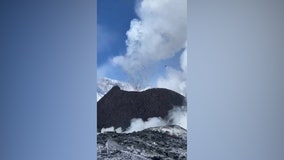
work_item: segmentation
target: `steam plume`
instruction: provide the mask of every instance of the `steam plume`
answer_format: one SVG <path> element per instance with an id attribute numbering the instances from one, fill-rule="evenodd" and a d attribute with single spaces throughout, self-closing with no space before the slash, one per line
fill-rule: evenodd
<path id="1" fill-rule="evenodd" d="M 126 54 L 124 55 L 113 57 L 112 62 L 116 65 L 120 66 L 132 77 L 136 77 L 140 74 L 139 79 L 150 76 L 145 74 L 150 70 L 151 65 L 155 62 L 173 57 L 180 50 L 185 47 L 186 36 L 186 32 L 187 0 L 177 0 L 179 1 L 169 0 L 156 1 L 150 0 L 143 0 L 137 5 L 136 12 L 139 18 L 140 19 L 133 19 L 130 24 L 130 29 L 126 32 L 127 38 L 126 43 L 127 47 Z"/>

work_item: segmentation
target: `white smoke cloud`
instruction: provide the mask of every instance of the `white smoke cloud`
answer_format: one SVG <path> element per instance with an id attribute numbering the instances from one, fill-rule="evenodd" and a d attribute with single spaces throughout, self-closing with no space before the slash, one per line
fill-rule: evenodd
<path id="1" fill-rule="evenodd" d="M 167 73 L 166 77 L 160 77 L 157 81 L 157 87 L 163 88 L 167 88 L 177 92 L 183 95 L 185 95 L 186 91 L 186 78 L 183 72 L 177 70 L 169 67 L 168 69 L 167 67 Z"/>
<path id="2" fill-rule="evenodd" d="M 112 125 L 111 127 L 107 128 L 102 128 L 100 132 L 100 133 L 111 132 L 122 133 L 122 128 L 120 127 L 115 129 Z"/>
<path id="3" fill-rule="evenodd" d="M 147 128 L 161 126 L 163 126 L 167 124 L 162 118 L 158 117 L 151 117 L 153 118 L 148 118 L 148 120 L 146 121 L 144 121 L 140 118 L 136 118 L 131 120 L 131 123 L 129 127 L 125 132 L 126 133 L 130 133 L 136 131 L 141 131 Z"/>
<path id="4" fill-rule="evenodd" d="M 167 119 L 169 124 L 179 125 L 180 126 L 184 128 L 185 129 L 187 129 L 187 111 L 186 106 L 181 106 L 183 107 L 175 107 L 170 111 L 169 112 L 169 113 L 166 119 Z"/>
<path id="5" fill-rule="evenodd" d="M 140 77 L 139 78 L 143 77 L 143 70 L 148 69 L 151 65 L 151 63 L 161 60 L 173 57 L 178 51 L 185 47 L 184 45 L 187 37 L 186 31 L 187 1 L 185 0 L 180 0 L 176 1 L 170 0 L 155 1 L 151 0 L 142 0 L 136 9 L 139 19 L 134 19 L 131 21 L 130 28 L 126 33 L 127 37 L 126 43 L 127 47 L 126 54 L 112 58 L 112 62 L 115 64 L 120 66 L 130 75 L 138 77 L 137 76 L 139 72 Z"/>
<path id="6" fill-rule="evenodd" d="M 113 126 L 108 128 L 103 128 L 101 129 L 101 133 L 110 132 L 114 132 L 115 130 Z"/>
<path id="7" fill-rule="evenodd" d="M 136 131 L 141 131 L 147 128 L 154 127 L 169 125 L 178 125 L 184 128 L 185 129 L 187 129 L 187 115 L 186 106 L 183 106 L 179 107 L 175 107 L 171 110 L 168 113 L 168 114 L 165 119 L 159 118 L 161 117 L 156 117 L 148 118 L 148 120 L 146 121 L 144 121 L 140 118 L 135 118 L 131 120 L 131 123 L 127 130 L 126 128 L 125 134 L 126 133 L 130 133 Z"/>
<path id="8" fill-rule="evenodd" d="M 182 70 L 179 70 L 169 67 L 166 69 L 166 76 L 164 77 L 159 77 L 157 81 L 157 87 L 161 87 L 170 89 L 175 91 L 185 96 L 186 96 L 186 87 L 187 69 L 187 50 L 186 47 L 180 57 L 180 66 Z"/>
<path id="9" fill-rule="evenodd" d="M 183 52 L 181 56 L 180 57 L 180 63 L 182 71 L 186 74 L 187 72 L 187 47 L 186 47 Z"/>

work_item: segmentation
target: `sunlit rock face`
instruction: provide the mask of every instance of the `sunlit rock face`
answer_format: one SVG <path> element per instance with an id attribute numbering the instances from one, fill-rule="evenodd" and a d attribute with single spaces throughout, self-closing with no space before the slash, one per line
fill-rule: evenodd
<path id="1" fill-rule="evenodd" d="M 176 106 L 182 106 L 186 105 L 185 97 L 178 93 L 167 89 L 158 88 L 154 88 L 139 92 L 137 91 L 127 91 L 121 90 L 119 86 L 115 86 L 97 102 L 97 128 L 99 132 L 103 128 L 113 127 L 116 128 L 121 127 L 123 131 L 130 126 L 131 119 L 136 118 L 142 118 L 144 121 L 151 117 L 159 117 L 164 118 L 168 115 L 168 111 L 172 109 Z"/>

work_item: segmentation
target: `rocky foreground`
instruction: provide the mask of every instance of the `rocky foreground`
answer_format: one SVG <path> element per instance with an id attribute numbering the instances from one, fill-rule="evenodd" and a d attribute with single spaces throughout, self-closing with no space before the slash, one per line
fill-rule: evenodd
<path id="1" fill-rule="evenodd" d="M 167 125 L 169 126 L 157 127 L 149 128 L 142 131 L 129 133 L 117 133 L 113 132 L 101 133 L 97 135 L 97 156 L 98 160 L 181 160 L 186 159 L 187 149 L 187 143 L 186 139 L 187 131 L 181 127 L 176 125 Z"/>

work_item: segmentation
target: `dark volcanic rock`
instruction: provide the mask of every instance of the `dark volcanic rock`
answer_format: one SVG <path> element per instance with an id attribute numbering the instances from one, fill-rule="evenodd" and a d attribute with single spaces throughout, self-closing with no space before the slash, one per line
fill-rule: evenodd
<path id="1" fill-rule="evenodd" d="M 144 121 L 151 117 L 160 117 L 165 118 L 170 110 L 175 106 L 180 106 L 185 105 L 185 97 L 173 91 L 167 89 L 157 88 L 149 89 L 145 91 L 140 92 L 134 91 L 125 91 L 121 90 L 118 86 L 114 86 L 107 94 L 98 101 L 97 106 L 97 116 L 98 132 L 103 128 L 107 128 L 112 126 L 116 128 L 121 127 L 125 130 L 130 124 L 130 120 L 134 118 L 142 118 Z"/>

